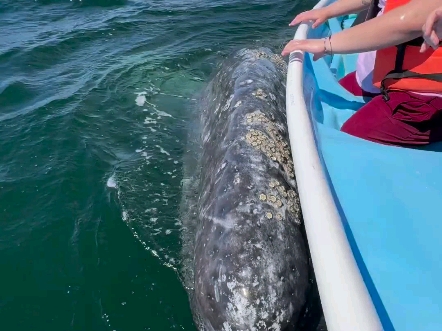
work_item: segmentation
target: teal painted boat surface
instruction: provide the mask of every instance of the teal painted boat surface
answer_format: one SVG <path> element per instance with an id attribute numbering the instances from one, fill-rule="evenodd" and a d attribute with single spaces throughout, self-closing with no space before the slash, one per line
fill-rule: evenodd
<path id="1" fill-rule="evenodd" d="M 442 143 L 430 145 L 424 148 L 415 149 L 386 146 L 362 140 L 339 131 L 343 123 L 364 104 L 364 100 L 349 93 L 338 84 L 338 79 L 355 70 L 357 55 L 339 55 L 329 56 L 314 62 L 311 55 L 305 54 L 303 61 L 303 77 L 302 86 L 306 107 L 309 112 L 317 147 L 326 178 L 353 254 L 384 330 L 389 331 L 442 331 Z M 308 29 L 307 38 L 319 38 L 327 36 L 351 25 L 354 16 L 330 20 L 318 29 Z M 327 286 L 334 286 L 332 280 Z"/>

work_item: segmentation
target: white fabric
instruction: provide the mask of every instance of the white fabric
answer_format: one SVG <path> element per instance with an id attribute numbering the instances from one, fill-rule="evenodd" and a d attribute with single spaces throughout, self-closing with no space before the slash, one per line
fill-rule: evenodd
<path id="1" fill-rule="evenodd" d="M 373 85 L 373 72 L 375 63 L 376 51 L 360 53 L 357 60 L 356 73 L 356 79 L 358 84 L 364 91 L 372 93 L 378 93 L 381 91 Z M 377 16 L 383 15 L 382 14 L 387 0 L 380 0 L 378 5 L 380 10 Z"/>

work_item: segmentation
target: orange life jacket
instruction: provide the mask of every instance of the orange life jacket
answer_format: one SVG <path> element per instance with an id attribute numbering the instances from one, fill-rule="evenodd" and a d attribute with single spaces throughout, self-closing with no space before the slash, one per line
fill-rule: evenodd
<path id="1" fill-rule="evenodd" d="M 400 45 L 391 47 L 377 51 L 373 75 L 373 85 L 380 88 L 387 100 L 388 99 L 387 90 L 401 90 L 421 92 L 429 92 L 442 93 L 442 48 L 428 50 L 424 53 L 420 53 L 420 47 L 424 38 L 418 38 Z M 407 4 L 411 0 L 387 0 L 384 10 L 384 14 L 400 6 Z"/>

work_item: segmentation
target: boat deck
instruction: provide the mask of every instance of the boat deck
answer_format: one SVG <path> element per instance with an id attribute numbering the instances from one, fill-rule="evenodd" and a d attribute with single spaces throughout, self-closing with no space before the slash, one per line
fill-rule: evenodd
<path id="1" fill-rule="evenodd" d="M 312 115 L 316 141 L 326 176 L 355 258 L 385 331 L 442 331 L 442 144 L 436 144 L 419 149 L 402 148 L 380 145 L 347 135 L 339 130 L 343 123 L 364 104 L 364 100 L 349 93 L 337 83 L 337 79 L 355 69 L 356 56 L 343 56 L 337 55 L 313 62 L 312 56 L 306 54 L 304 62 L 304 76 L 303 85 L 305 102 Z M 326 37 L 332 30 L 335 34 L 342 26 L 349 26 L 351 21 L 330 20 L 329 25 L 309 31 L 308 38 Z"/>

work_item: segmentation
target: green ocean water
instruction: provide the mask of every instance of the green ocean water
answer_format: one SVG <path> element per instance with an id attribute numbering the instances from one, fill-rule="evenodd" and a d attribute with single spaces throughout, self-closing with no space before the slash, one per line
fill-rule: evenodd
<path id="1" fill-rule="evenodd" d="M 82 0 L 1 0 L 0 8 L 0 330 L 64 331 L 69 330 L 95 331 L 106 330 L 195 330 L 181 271 L 180 207 L 186 139 L 192 113 L 198 110 L 196 95 L 202 91 L 215 65 L 233 50 L 242 47 L 266 46 L 278 52 L 295 31 L 286 26 L 296 13 L 311 7 L 313 1 L 273 0 L 216 0 L 210 1 L 188 0 Z"/>

